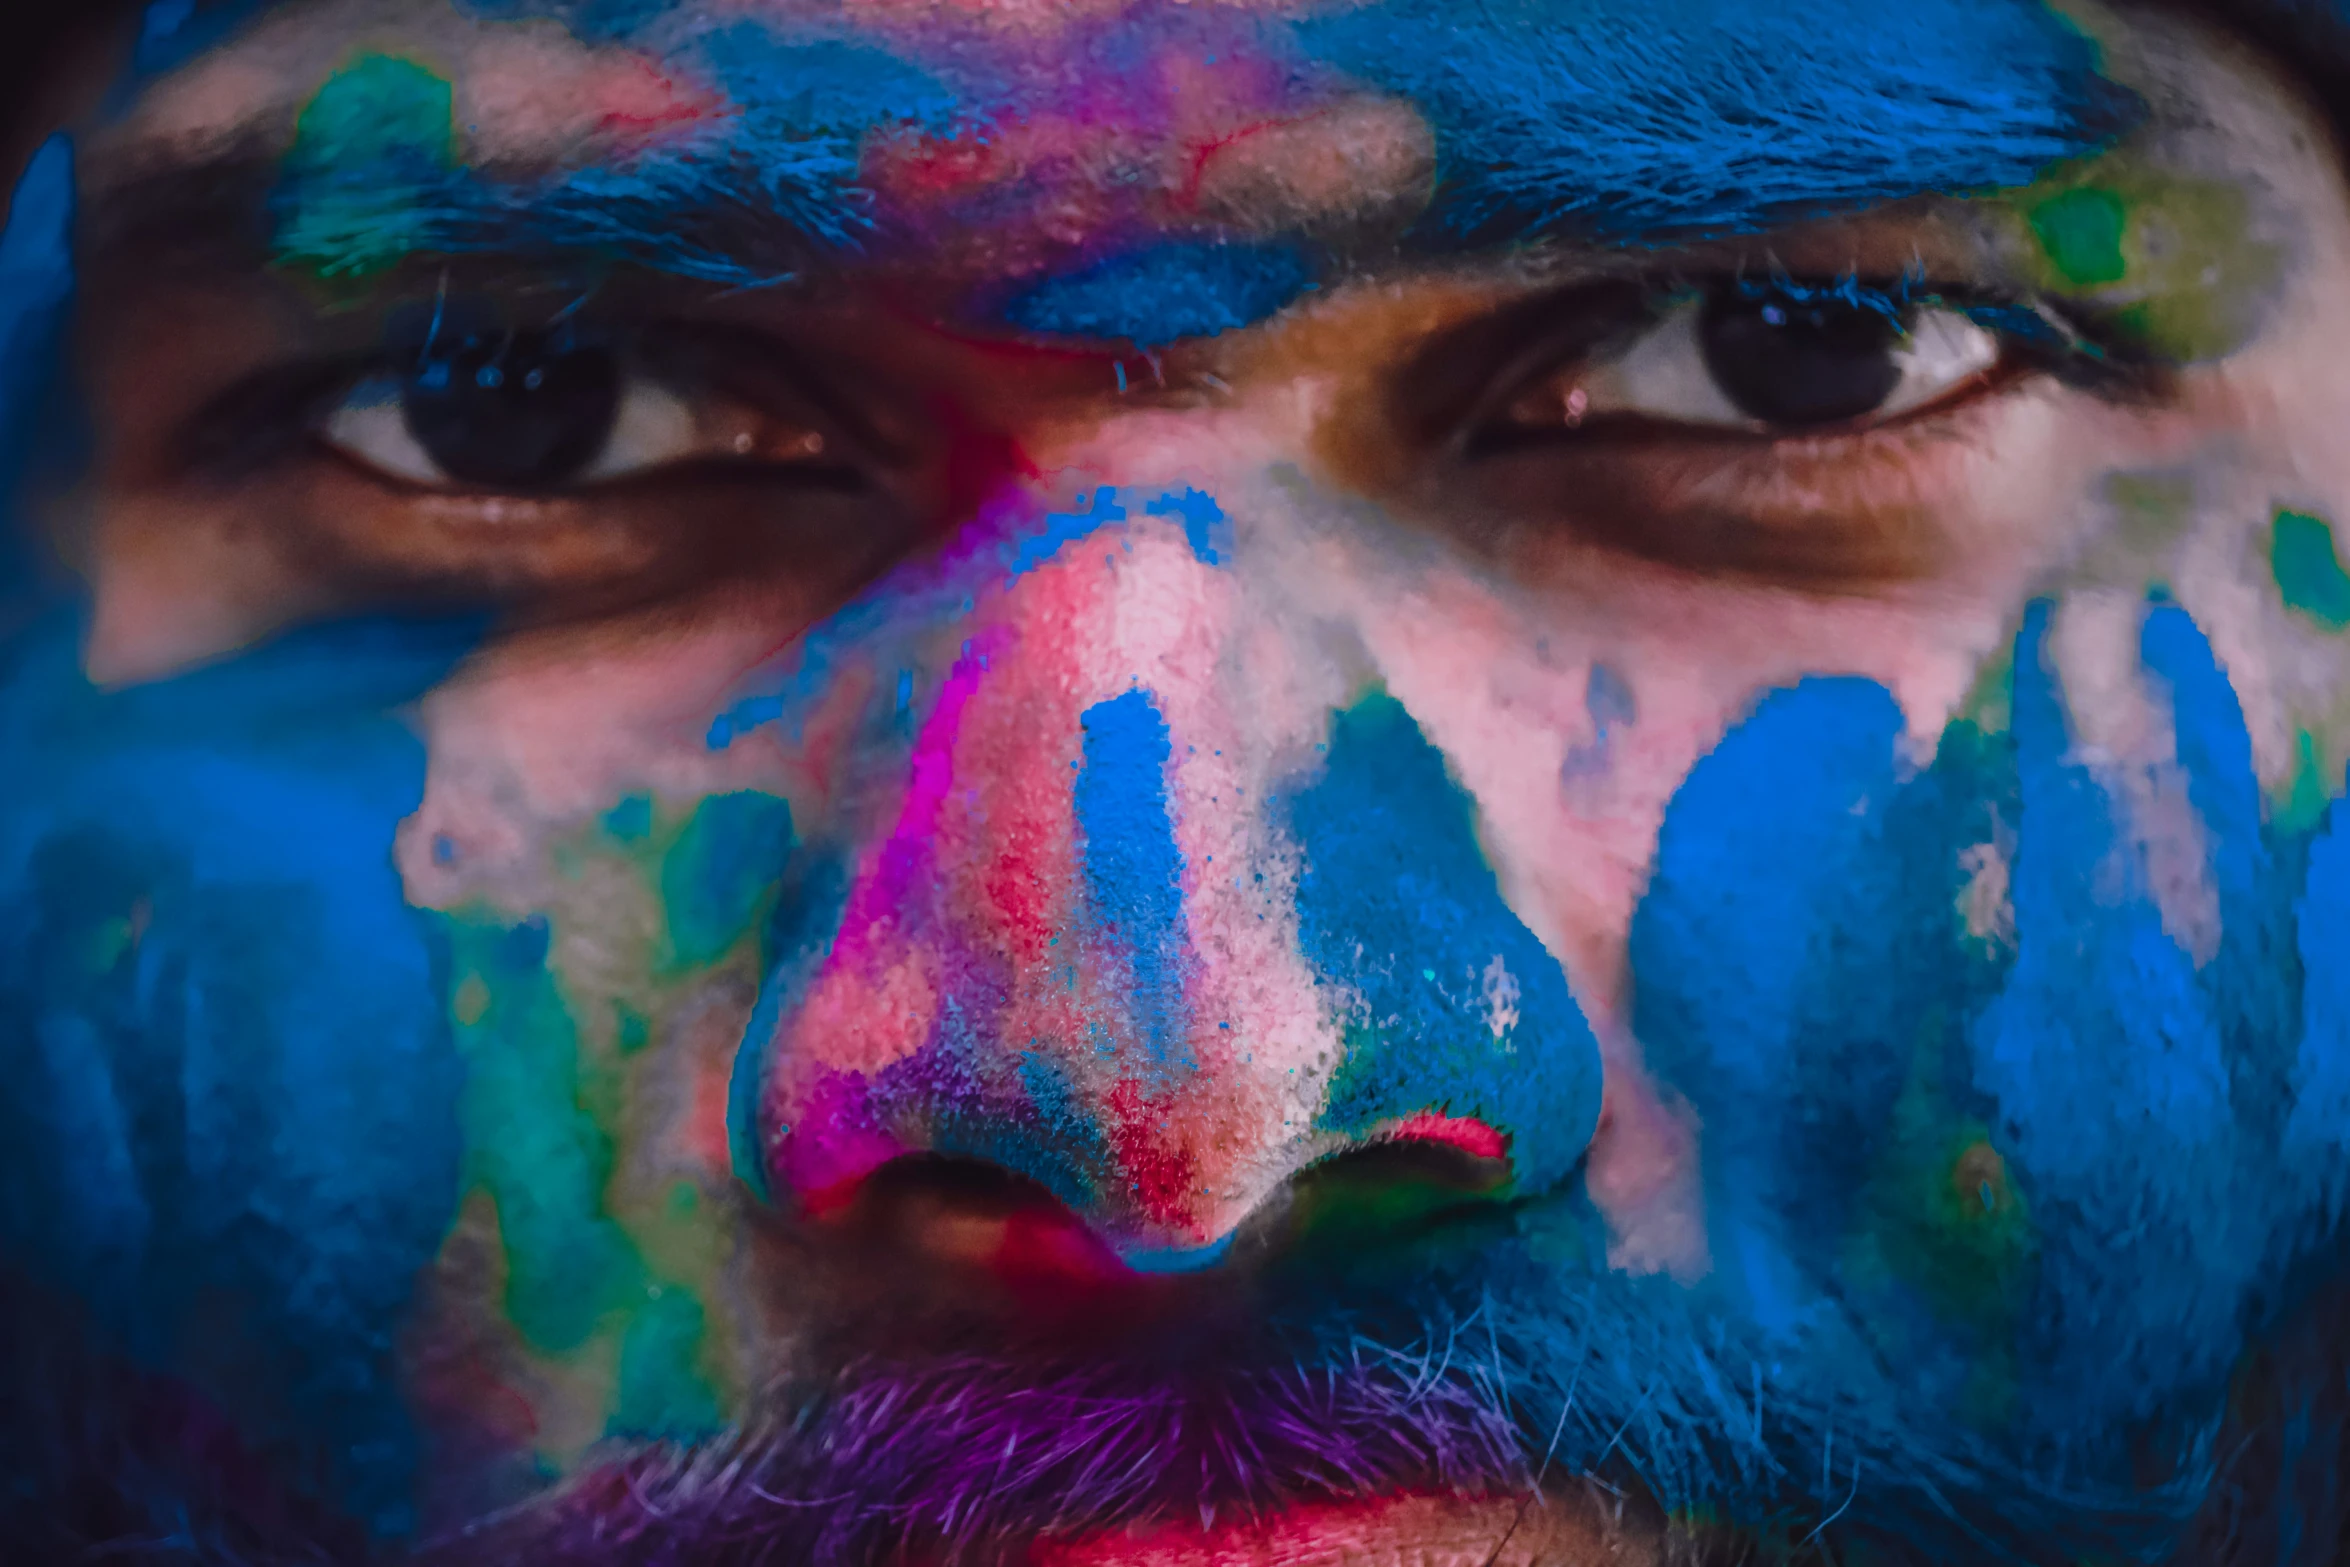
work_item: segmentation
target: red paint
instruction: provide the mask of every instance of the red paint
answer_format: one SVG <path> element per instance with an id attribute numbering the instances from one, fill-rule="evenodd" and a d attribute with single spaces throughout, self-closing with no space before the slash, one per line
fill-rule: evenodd
<path id="1" fill-rule="evenodd" d="M 1503 1161 L 1509 1156 L 1508 1139 L 1499 1131 L 1478 1119 L 1446 1116 L 1424 1111 L 1389 1124 L 1381 1140 L 1432 1142 L 1453 1148 L 1480 1159 Z"/>
<path id="2" fill-rule="evenodd" d="M 1174 1133 L 1164 1109 L 1149 1103 L 1139 1080 L 1122 1077 L 1107 1097 L 1113 1146 L 1119 1170 L 1127 1176 L 1140 1211 L 1150 1222 L 1184 1230 L 1201 1244 L 1216 1237 L 1197 1234 L 1191 1207 L 1199 1183 L 1196 1158 Z"/>
<path id="3" fill-rule="evenodd" d="M 579 84 L 580 93 L 601 107 L 597 130 L 631 139 L 643 139 L 661 132 L 693 125 L 732 112 L 723 96 L 665 72 L 648 56 L 632 55 L 605 65 Z"/>

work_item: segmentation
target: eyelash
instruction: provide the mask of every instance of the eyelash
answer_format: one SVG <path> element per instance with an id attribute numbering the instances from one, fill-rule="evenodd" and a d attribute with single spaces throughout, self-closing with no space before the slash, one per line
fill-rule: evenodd
<path id="1" fill-rule="evenodd" d="M 2044 374 L 2069 387 L 2119 403 L 2152 400 L 2165 386 L 2165 367 L 2136 352 L 2115 323 L 2041 296 L 1975 287 L 1932 284 L 1915 271 L 1881 283 L 1850 273 L 1816 284 L 1776 272 L 1759 279 L 1741 272 L 1694 278 L 1677 273 L 1599 287 L 1613 291 L 1612 319 L 1568 321 L 1563 344 L 1512 355 L 1516 365 L 1493 379 L 1471 415 L 1455 425 L 1458 455 L 1472 458 L 1533 441 L 1641 438 L 1751 442 L 1858 439 L 1948 410 L 1948 400 L 1937 399 L 1864 428 L 1840 431 L 1753 431 L 1626 414 L 1610 415 L 1556 430 L 1511 429 L 1496 415 L 1543 383 L 1601 364 L 1665 321 L 1673 308 L 1728 293 L 1743 301 L 1813 308 L 1826 302 L 1874 312 L 1897 324 L 1928 308 L 1950 311 L 1998 339 L 2001 363 L 1984 381 L 1985 390 L 2023 374 Z"/>

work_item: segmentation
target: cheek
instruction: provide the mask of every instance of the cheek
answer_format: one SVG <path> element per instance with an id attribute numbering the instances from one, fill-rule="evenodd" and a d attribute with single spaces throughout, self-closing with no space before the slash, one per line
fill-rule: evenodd
<path id="1" fill-rule="evenodd" d="M 1891 691 L 1903 718 L 1902 745 L 1922 758 L 2012 634 L 2013 618 L 1991 603 L 1942 603 L 1931 611 L 1902 602 L 1810 599 L 1717 585 L 1662 588 L 1629 573 L 1577 602 L 1510 600 L 1467 577 L 1432 576 L 1416 599 L 1363 621 L 1391 688 L 1421 719 L 1478 803 L 1481 833 L 1512 903 L 1565 963 L 1588 1009 L 1624 1024 L 1626 936 L 1650 872 L 1661 822 L 1689 775 L 1766 693 L 1821 674 L 1859 677 Z"/>

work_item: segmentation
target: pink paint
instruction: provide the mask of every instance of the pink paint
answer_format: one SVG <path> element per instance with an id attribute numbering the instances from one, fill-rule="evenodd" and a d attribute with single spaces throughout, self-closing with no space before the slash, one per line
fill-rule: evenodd
<path id="1" fill-rule="evenodd" d="M 801 1089 L 797 1120 L 772 1140 L 770 1162 L 796 1196 L 800 1209 L 812 1218 L 838 1211 L 849 1203 L 866 1178 L 888 1162 L 912 1150 L 883 1127 L 873 1113 L 866 1080 L 843 1073 L 829 1072 Z"/>
<path id="2" fill-rule="evenodd" d="M 1475 1158 L 1505 1162 L 1509 1155 L 1508 1140 L 1500 1131 L 1475 1118 L 1445 1116 L 1432 1112 L 1424 1111 L 1390 1123 L 1378 1137 L 1384 1141 L 1424 1141 L 1454 1148 Z"/>

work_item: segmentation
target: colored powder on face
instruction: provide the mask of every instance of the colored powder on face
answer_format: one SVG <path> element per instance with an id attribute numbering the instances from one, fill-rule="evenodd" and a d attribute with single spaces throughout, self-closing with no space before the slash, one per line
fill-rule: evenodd
<path id="1" fill-rule="evenodd" d="M 1875 1162 L 1923 1020 L 1938 998 L 1949 923 L 1949 869 L 1937 866 L 1937 822 L 1895 817 L 1903 713 L 1886 689 L 1859 679 L 1813 679 L 1768 695 L 1693 768 L 1673 798 L 1660 833 L 1648 890 L 1630 928 L 1635 1030 L 1659 1076 L 1689 1098 L 1700 1119 L 1711 1200 L 1729 1227 L 1763 1214 L 1782 1215 L 1783 1243 L 1798 1260 L 1824 1267 L 1843 1245 L 1851 1205 Z M 1743 1280 L 1762 1312 L 1777 1282 L 1765 1272 Z"/>
<path id="2" fill-rule="evenodd" d="M 650 835 L 653 818 L 653 803 L 649 795 L 638 794 L 626 797 L 603 815 L 602 824 L 604 831 L 617 842 L 628 846 L 640 842 Z"/>
<path id="3" fill-rule="evenodd" d="M 70 139 L 62 134 L 50 137 L 29 159 L 11 197 L 5 232 L 0 232 L 0 490 L 20 494 L 28 460 L 55 459 L 71 450 L 72 443 L 56 439 L 36 410 L 75 406 L 76 398 L 41 396 L 45 388 L 62 387 L 69 360 L 65 315 L 73 290 L 72 236 L 75 212 L 74 156 Z M 35 581 L 33 528 L 0 528 L 0 595 L 12 596 Z"/>
<path id="4" fill-rule="evenodd" d="M 1170 493 L 1150 500 L 1144 507 L 1146 515 L 1179 518 L 1183 524 L 1186 540 L 1195 558 L 1204 564 L 1219 565 L 1231 551 L 1230 527 L 1225 515 L 1213 497 L 1197 490 L 1187 488 L 1179 495 Z"/>
<path id="5" fill-rule="evenodd" d="M 457 150 L 453 83 L 411 60 L 381 54 L 366 56 L 334 74 L 298 115 L 289 164 L 301 169 L 352 170 L 374 164 L 410 162 L 429 168 L 453 165 Z"/>
<path id="6" fill-rule="evenodd" d="M 1065 545 L 1088 537 L 1103 527 L 1128 520 L 1128 513 L 1115 487 L 1104 486 L 1093 493 L 1084 511 L 1047 514 L 1040 529 L 1023 535 L 1005 546 L 1003 552 L 1010 576 L 1017 577 L 1054 559 Z M 1079 495 L 1079 503 L 1087 503 L 1088 497 Z"/>
<path id="7" fill-rule="evenodd" d="M 2327 781 L 2327 770 L 2320 758 L 2317 739 L 2308 729 L 2296 730 L 2295 760 L 2284 797 L 2275 808 L 2275 823 L 2282 832 L 2292 834 L 2314 830 L 2323 818 L 2331 797 Z"/>
<path id="8" fill-rule="evenodd" d="M 2166 1389 L 2220 1374 L 2258 1229 L 2230 1192 L 2245 1145 L 2232 1097 L 2224 1014 L 2173 937 L 2128 850 L 2115 794 L 2082 762 L 2047 647 L 2048 606 L 2036 604 L 2018 641 L 2013 723 L 2018 784 L 2012 893 L 2018 948 L 2004 989 L 1971 1028 L 1974 1084 L 1994 1103 L 1993 1137 L 2041 1219 L 2041 1283 L 2026 1342 L 2043 1369 L 2029 1395 L 2043 1420 L 2082 1431 L 2153 1411 Z M 2179 725 L 2183 766 L 2234 766 L 2249 750 L 2239 731 L 2226 743 L 2192 733 L 2229 720 L 2199 697 Z M 2196 803 L 2242 795 L 2248 778 L 2204 779 Z M 2168 674 L 2196 686 L 2182 660 Z"/>
<path id="9" fill-rule="evenodd" d="M 2127 205 L 2117 193 L 2096 187 L 2081 187 L 2065 192 L 2037 205 L 2029 215 L 2031 227 L 2050 263 L 2068 283 L 2085 286 L 2118 282 L 2126 276 L 2129 267 L 2122 248 L 2128 217 Z"/>
<path id="10" fill-rule="evenodd" d="M 634 1439 L 688 1443 L 714 1435 L 723 1427 L 717 1401 L 699 1365 L 705 1334 L 705 1311 L 689 1290 L 670 1285 L 658 1288 L 652 1300 L 636 1313 L 621 1336 L 615 1394 L 606 1434 Z"/>
<path id="11" fill-rule="evenodd" d="M 1571 782 L 1601 777 L 1609 768 L 1614 730 L 1636 722 L 1636 702 L 1631 688 L 1617 673 L 1604 664 L 1594 662 L 1586 677 L 1585 709 L 1592 726 L 1592 737 L 1571 747 L 1562 764 L 1562 779 Z"/>
<path id="12" fill-rule="evenodd" d="M 391 622 L 312 628 L 164 682 L 100 692 L 80 677 L 77 624 L 63 618 L 9 638 L 0 690 L 0 751 L 16 764 L 0 782 L 0 1057 L 0 1146 L 7 1150 L 0 1243 L 7 1265 L 82 1303 L 107 1346 L 177 1378 L 255 1448 L 293 1454 L 322 1490 L 380 1533 L 406 1528 L 416 1444 L 389 1345 L 458 1206 L 460 1063 L 452 1046 L 430 928 L 404 901 L 391 843 L 423 796 L 424 747 L 392 710 L 432 687 L 472 643 L 469 632 Z"/>
<path id="13" fill-rule="evenodd" d="M 1448 0 L 1384 0 L 1313 15 L 1297 31 L 1310 56 L 1407 99 L 1436 130 L 1440 185 L 1435 224 L 1453 234 L 1555 230 L 1612 235 L 1669 229 L 1752 229 L 1798 214 L 1869 205 L 1915 194 L 2029 186 L 2052 164 L 2100 149 L 2143 115 L 2143 104 L 2100 74 L 2095 46 L 2037 0 L 1920 0 L 1894 8 L 1857 0 L 1818 0 L 1803 6 L 1759 6 L 1735 0 L 1645 0 L 1560 7 L 1545 0 L 1498 0 L 1468 8 Z"/>
<path id="14" fill-rule="evenodd" d="M 1155 1060 L 1164 1063 L 1184 1032 L 1182 894 L 1183 864 L 1169 810 L 1165 773 L 1172 749 L 1167 725 L 1147 693 L 1132 691 L 1089 707 L 1081 717 L 1083 752 L 1073 800 L 1083 858 L 1088 914 L 1095 929 L 1127 957 L 1133 977 L 1132 1012 L 1150 1038 Z"/>
<path id="15" fill-rule="evenodd" d="M 1342 1021 L 1346 1050 L 1317 1126 L 1353 1136 L 1422 1112 L 1479 1120 L 1508 1136 L 1515 1176 L 1523 1190 L 1544 1190 L 1565 1176 L 1583 1153 L 1599 1115 L 1600 1063 L 1595 1041 L 1558 964 L 1510 908 L 1476 838 L 1473 804 L 1403 704 L 1379 693 L 1334 716 L 1324 771 L 1274 802 L 1302 853 L 1297 898 L 1301 949 Z"/>
<path id="16" fill-rule="evenodd" d="M 2274 518 L 2270 557 L 2272 572 L 2286 605 L 2334 632 L 2350 626 L 2350 577 L 2341 564 L 2329 523 L 2317 516 L 2281 509 Z"/>
<path id="17" fill-rule="evenodd" d="M 747 791 L 704 798 L 661 863 L 660 892 L 668 927 L 672 961 L 679 967 L 696 967 L 718 960 L 744 935 L 781 876 L 796 841 L 789 803 L 771 795 Z"/>
<path id="18" fill-rule="evenodd" d="M 1033 285 L 1002 308 L 1002 318 L 1021 329 L 1036 333 L 1131 342 L 1145 349 L 1249 326 L 1272 316 L 1313 286 L 1313 270 L 1305 254 L 1292 245 L 1183 240 L 1165 242 L 1087 265 L 1081 270 Z"/>
<path id="19" fill-rule="evenodd" d="M 450 932 L 462 988 L 475 980 L 487 991 L 475 1022 L 459 1024 L 458 1041 L 468 1069 L 461 1106 L 470 1179 L 488 1191 L 496 1207 L 507 1263 L 505 1312 L 528 1343 L 553 1355 L 577 1350 L 642 1289 L 643 1271 L 635 1246 L 602 1205 L 613 1162 L 611 1138 L 584 1108 L 578 1031 L 545 966 L 549 932 L 541 919 L 508 928 L 451 921 Z"/>
<path id="20" fill-rule="evenodd" d="M 370 55 L 339 71 L 319 89 L 297 119 L 295 142 L 285 161 L 276 244 L 281 263 L 311 269 L 321 276 L 365 277 L 433 244 L 432 220 L 400 192 L 402 188 L 443 184 L 457 161 L 453 84 L 420 64 L 389 55 Z"/>

